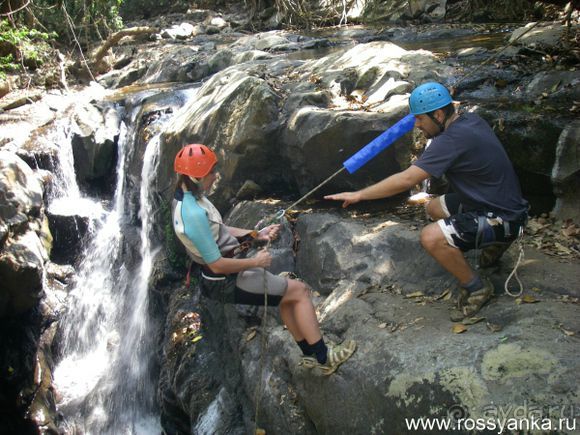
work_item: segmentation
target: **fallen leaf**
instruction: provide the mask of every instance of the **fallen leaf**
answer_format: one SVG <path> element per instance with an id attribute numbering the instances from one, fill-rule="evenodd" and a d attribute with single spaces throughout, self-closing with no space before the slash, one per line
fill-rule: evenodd
<path id="1" fill-rule="evenodd" d="M 191 340 L 191 343 L 195 343 L 201 340 L 203 338 L 201 337 L 203 336 L 199 335 L 195 337 Z"/>
<path id="2" fill-rule="evenodd" d="M 498 332 L 502 330 L 503 329 L 502 325 L 486 322 L 486 325 L 488 329 L 492 332 Z"/>
<path id="3" fill-rule="evenodd" d="M 533 296 L 531 295 L 524 295 L 522 298 L 522 302 L 527 303 L 536 303 L 540 301 Z"/>
<path id="4" fill-rule="evenodd" d="M 468 330 L 468 329 L 465 325 L 461 324 L 454 324 L 452 328 L 452 332 L 456 334 L 459 334 L 464 332 Z"/>
<path id="5" fill-rule="evenodd" d="M 541 289 L 537 287 L 532 287 L 531 290 L 535 292 L 541 292 Z"/>
<path id="6" fill-rule="evenodd" d="M 560 323 L 559 328 L 562 332 L 568 336 L 574 336 L 575 334 L 575 332 L 564 328 L 562 324 L 561 325 Z"/>
<path id="7" fill-rule="evenodd" d="M 480 322 L 486 319 L 484 318 L 486 317 L 470 317 L 472 318 L 467 318 L 463 319 L 461 323 L 464 325 L 472 325 Z"/>
<path id="8" fill-rule="evenodd" d="M 256 330 L 255 328 L 251 330 L 247 333 L 245 340 L 246 338 L 246 342 L 248 342 L 252 340 L 256 335 Z"/>
<path id="9" fill-rule="evenodd" d="M 450 290 L 451 289 L 447 288 L 439 295 L 435 297 L 435 300 L 439 300 L 445 298 L 449 293 L 450 295 Z"/>
<path id="10" fill-rule="evenodd" d="M 387 324 L 388 323 L 382 323 L 378 325 L 378 328 L 382 329 L 386 328 Z"/>
<path id="11" fill-rule="evenodd" d="M 409 294 L 404 297 L 406 298 L 416 298 L 424 296 L 424 293 L 421 291 L 416 291 L 414 292 Z"/>

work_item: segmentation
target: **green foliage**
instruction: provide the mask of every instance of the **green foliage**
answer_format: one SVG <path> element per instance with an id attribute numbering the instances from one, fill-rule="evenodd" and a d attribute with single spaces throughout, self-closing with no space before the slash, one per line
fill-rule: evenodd
<path id="1" fill-rule="evenodd" d="M 163 202 L 160 207 L 161 218 L 163 223 L 165 246 L 164 246 L 166 255 L 169 263 L 174 270 L 181 271 L 188 267 L 188 258 L 174 231 L 171 212 L 171 207 L 165 202 Z"/>
<path id="2" fill-rule="evenodd" d="M 71 0 L 64 2 L 59 2 L 55 8 L 54 0 L 36 0 L 33 5 L 34 14 L 38 21 L 46 28 L 53 31 L 58 31 L 60 40 L 70 44 L 74 43 L 76 38 L 84 47 L 97 39 L 105 39 L 109 34 L 122 28 L 123 22 L 119 15 L 119 8 L 124 0 Z"/>
<path id="3" fill-rule="evenodd" d="M 35 68 L 41 65 L 47 59 L 48 53 L 48 42 L 56 37 L 56 33 L 53 32 L 49 33 L 31 29 L 24 25 L 16 27 L 14 27 L 6 20 L 0 21 L 0 72 L 12 72 L 20 70 L 23 65 Z"/>

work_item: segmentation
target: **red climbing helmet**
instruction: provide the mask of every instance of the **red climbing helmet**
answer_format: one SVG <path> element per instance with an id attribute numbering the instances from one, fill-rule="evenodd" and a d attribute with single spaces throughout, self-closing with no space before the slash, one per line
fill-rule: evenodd
<path id="1" fill-rule="evenodd" d="M 209 174 L 217 162 L 217 158 L 214 152 L 206 146 L 202 144 L 190 144 L 181 149 L 176 156 L 174 164 L 174 169 L 176 173 L 186 175 L 197 178 L 201 178 Z"/>

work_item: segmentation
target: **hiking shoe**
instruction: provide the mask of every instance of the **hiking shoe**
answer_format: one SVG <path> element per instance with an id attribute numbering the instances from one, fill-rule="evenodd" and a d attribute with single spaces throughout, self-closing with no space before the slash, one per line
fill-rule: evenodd
<path id="1" fill-rule="evenodd" d="M 479 268 L 485 268 L 494 266 L 511 245 L 511 243 L 503 243 L 499 244 L 494 244 L 483 248 L 480 253 L 479 258 Z"/>
<path id="2" fill-rule="evenodd" d="M 328 344 L 327 362 L 324 364 L 320 364 L 315 357 L 309 356 L 303 356 L 300 361 L 299 365 L 305 368 L 312 369 L 317 372 L 318 372 L 324 376 L 328 376 L 335 372 L 340 365 L 351 357 L 356 349 L 356 342 L 353 340 L 345 340 L 342 344 L 338 345 L 332 344 Z"/>
<path id="3" fill-rule="evenodd" d="M 456 306 L 452 310 L 450 314 L 450 320 L 454 322 L 459 322 L 465 317 L 463 313 L 463 308 L 466 304 L 470 294 L 465 288 L 459 287 L 459 294 L 456 300 Z"/>
<path id="4" fill-rule="evenodd" d="M 465 288 L 460 288 L 460 292 L 457 303 L 457 308 L 450 313 L 451 320 L 455 322 L 460 321 L 467 317 L 471 317 L 478 313 L 483 306 L 492 298 L 494 291 L 494 286 L 488 278 L 482 277 L 482 279 L 484 286 L 480 289 L 470 294 Z"/>

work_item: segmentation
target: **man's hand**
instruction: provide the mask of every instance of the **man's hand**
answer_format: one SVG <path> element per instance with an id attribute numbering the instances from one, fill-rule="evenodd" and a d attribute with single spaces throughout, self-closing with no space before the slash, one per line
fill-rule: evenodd
<path id="1" fill-rule="evenodd" d="M 270 225 L 260 230 L 256 238 L 256 240 L 261 241 L 270 242 L 274 240 L 278 237 L 280 230 L 280 224 L 273 224 L 275 225 Z"/>
<path id="2" fill-rule="evenodd" d="M 359 192 L 344 192 L 336 194 L 324 196 L 325 199 L 332 200 L 343 201 L 342 207 L 345 208 L 352 204 L 358 203 L 361 199 L 361 196 Z"/>
<path id="3" fill-rule="evenodd" d="M 259 250 L 255 257 L 253 257 L 254 261 L 256 262 L 256 266 L 255 267 L 267 268 L 271 265 L 272 261 L 272 257 L 270 253 L 266 250 Z"/>

